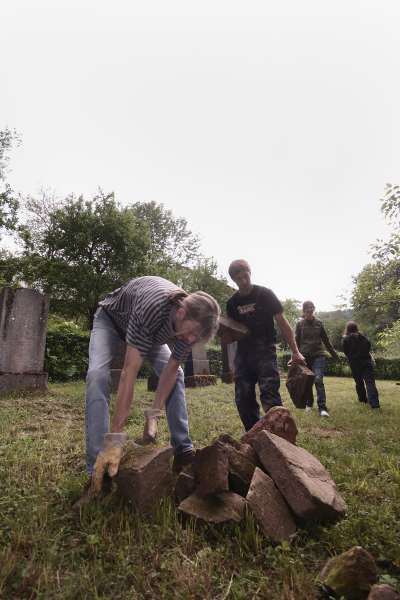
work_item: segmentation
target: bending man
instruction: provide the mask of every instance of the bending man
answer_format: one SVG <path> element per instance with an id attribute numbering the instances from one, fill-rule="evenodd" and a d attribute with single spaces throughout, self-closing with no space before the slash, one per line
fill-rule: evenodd
<path id="1" fill-rule="evenodd" d="M 176 472 L 192 460 L 194 452 L 189 432 L 183 373 L 179 363 L 183 363 L 195 342 L 208 340 L 215 334 L 218 324 L 220 309 L 214 298 L 202 291 L 189 294 L 161 277 L 145 276 L 128 281 L 124 286 L 109 294 L 100 304 L 95 316 L 89 349 L 89 365 L 86 382 L 86 449 L 87 471 L 91 479 L 87 485 L 87 495 L 99 493 L 108 480 L 107 474 L 113 476 L 117 473 L 126 436 L 123 429 L 130 412 L 136 379 L 145 358 L 149 360 L 159 378 L 153 406 L 146 414 L 144 439 L 154 439 L 157 431 L 156 419 L 165 408 L 174 454 L 173 468 Z M 110 366 L 121 339 L 126 343 L 126 350 L 110 432 L 109 430 Z M 171 351 L 167 343 L 173 347 Z"/>

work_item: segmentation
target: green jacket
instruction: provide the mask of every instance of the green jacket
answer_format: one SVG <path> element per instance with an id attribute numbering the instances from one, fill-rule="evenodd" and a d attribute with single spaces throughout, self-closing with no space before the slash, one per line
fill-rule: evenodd
<path id="1" fill-rule="evenodd" d="M 337 357 L 337 354 L 330 341 L 324 328 L 322 321 L 314 317 L 312 320 L 301 319 L 296 325 L 295 334 L 296 342 L 301 353 L 305 356 L 313 357 L 320 356 L 327 356 L 326 348 L 333 358 Z"/>

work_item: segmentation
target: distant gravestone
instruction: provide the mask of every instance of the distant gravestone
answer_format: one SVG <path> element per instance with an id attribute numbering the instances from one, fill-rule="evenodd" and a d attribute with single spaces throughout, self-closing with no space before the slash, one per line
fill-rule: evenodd
<path id="1" fill-rule="evenodd" d="M 49 300 L 48 297 L 32 289 L 22 288 L 15 290 L 6 286 L 0 290 L 0 393 L 24 389 L 37 389 L 43 391 L 47 389 L 47 373 L 43 372 Z"/>
<path id="2" fill-rule="evenodd" d="M 211 385 L 216 384 L 216 377 L 210 374 L 210 367 L 206 349 L 204 343 L 200 342 L 196 344 L 194 344 L 184 366 L 185 384 L 186 387 L 194 387 Z"/>

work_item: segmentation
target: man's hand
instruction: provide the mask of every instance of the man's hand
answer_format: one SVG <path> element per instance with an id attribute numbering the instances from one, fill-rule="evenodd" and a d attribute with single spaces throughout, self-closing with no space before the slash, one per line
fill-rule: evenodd
<path id="1" fill-rule="evenodd" d="M 292 353 L 291 362 L 294 363 L 306 365 L 306 361 L 303 355 L 299 352 L 294 352 Z"/>
<path id="2" fill-rule="evenodd" d="M 157 419 L 165 416 L 165 411 L 163 410 L 151 408 L 144 411 L 145 418 L 145 422 L 143 436 L 143 443 L 147 444 L 156 442 L 158 430 Z"/>
<path id="3" fill-rule="evenodd" d="M 104 437 L 103 446 L 97 457 L 92 478 L 92 492 L 93 496 L 97 496 L 101 491 L 105 473 L 108 472 L 109 476 L 113 477 L 117 474 L 123 450 L 123 447 L 127 439 L 127 433 L 107 433 Z"/>

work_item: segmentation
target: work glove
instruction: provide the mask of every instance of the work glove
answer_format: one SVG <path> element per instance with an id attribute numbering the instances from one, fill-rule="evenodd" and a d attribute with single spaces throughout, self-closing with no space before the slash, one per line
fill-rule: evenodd
<path id="1" fill-rule="evenodd" d="M 107 433 L 104 437 L 103 445 L 97 457 L 94 467 L 94 471 L 92 477 L 92 492 L 93 496 L 97 496 L 102 491 L 103 479 L 106 471 L 110 477 L 114 477 L 117 474 L 123 451 L 123 447 L 127 439 L 127 433 Z"/>
<path id="2" fill-rule="evenodd" d="M 151 408 L 144 411 L 145 418 L 145 422 L 143 436 L 143 444 L 155 443 L 157 438 L 158 428 L 157 420 L 161 417 L 166 416 L 164 410 Z"/>

